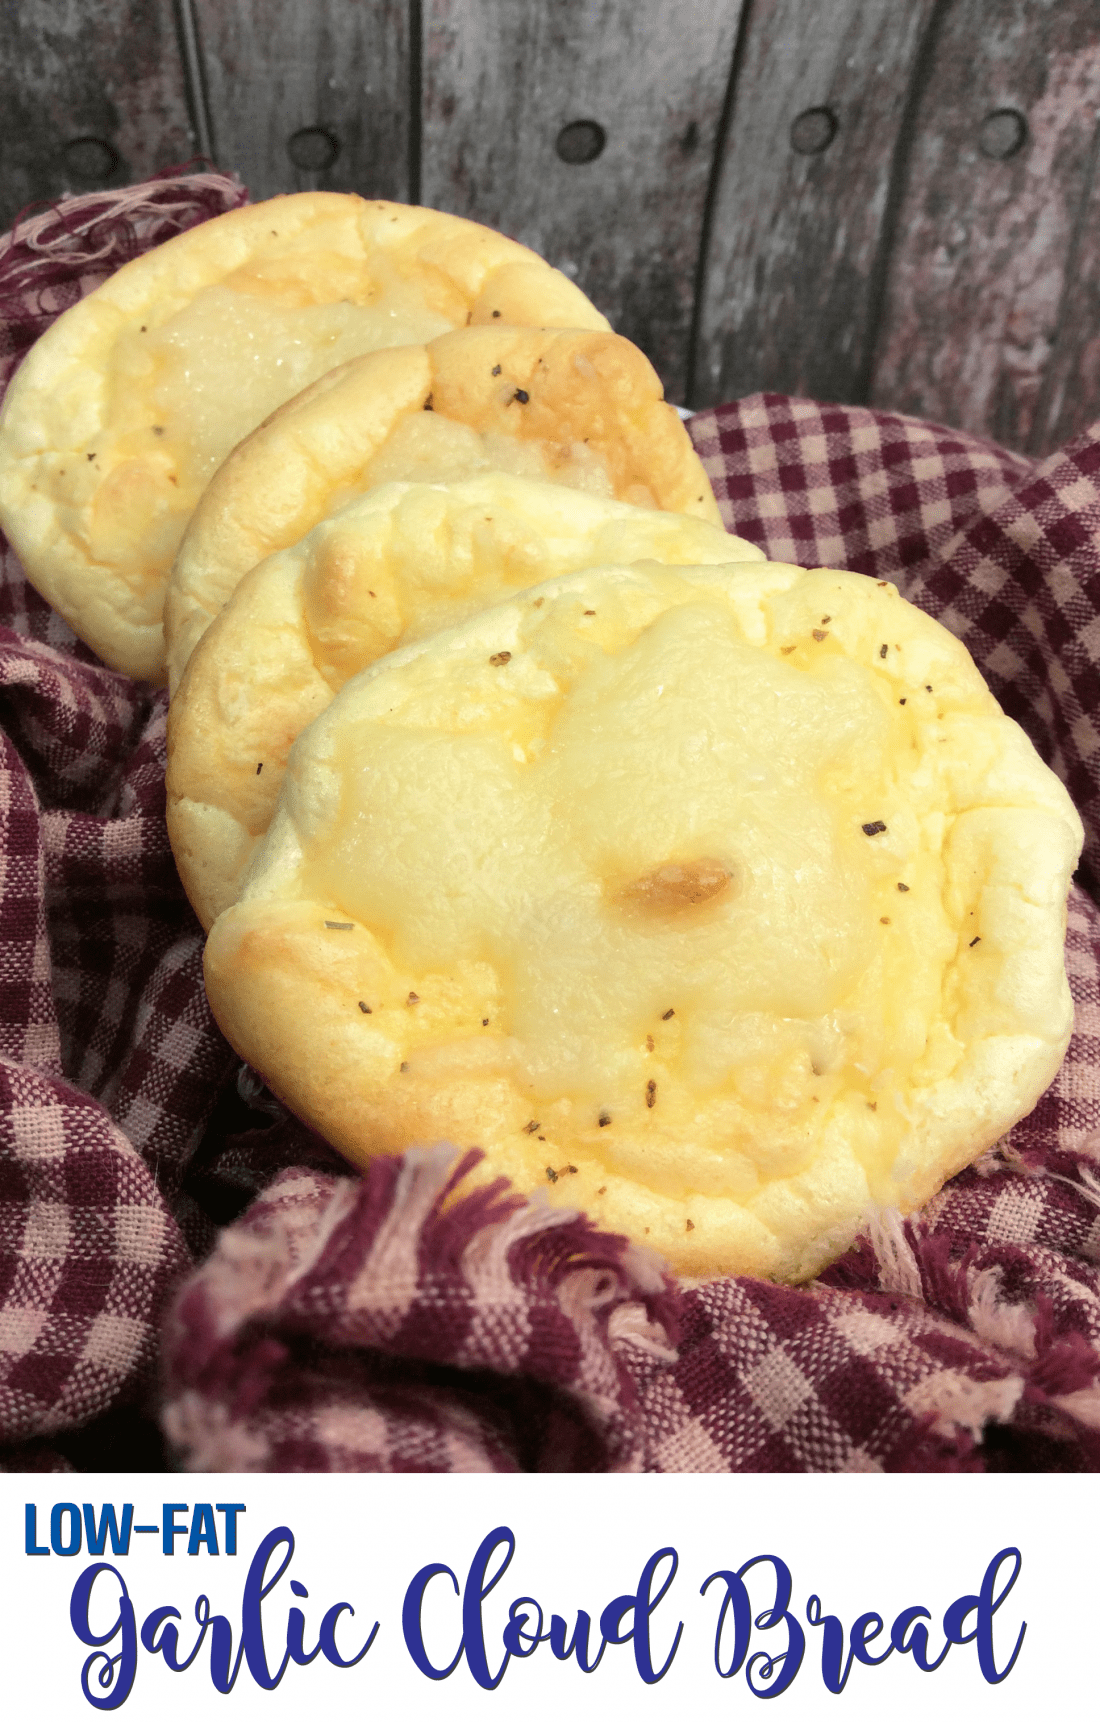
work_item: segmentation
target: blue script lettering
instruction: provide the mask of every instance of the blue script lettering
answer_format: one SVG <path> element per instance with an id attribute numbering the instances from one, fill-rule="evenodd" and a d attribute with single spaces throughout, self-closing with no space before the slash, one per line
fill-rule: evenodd
<path id="1" fill-rule="evenodd" d="M 355 1615 L 349 1602 L 336 1602 L 323 1616 L 314 1648 L 304 1648 L 305 1616 L 296 1606 L 288 1610 L 284 1654 L 272 1672 L 265 1643 L 263 1605 L 287 1570 L 294 1552 L 294 1536 L 287 1527 L 276 1527 L 263 1539 L 250 1563 L 242 1597 L 241 1624 L 235 1656 L 232 1627 L 226 1616 L 212 1612 L 209 1597 L 199 1595 L 193 1610 L 198 1632 L 190 1650 L 181 1655 L 179 1640 L 180 1610 L 168 1603 L 148 1612 L 138 1634 L 133 1606 L 124 1580 L 114 1567 L 103 1561 L 84 1570 L 73 1589 L 69 1615 L 76 1637 L 95 1651 L 84 1663 L 81 1682 L 85 1697 L 97 1708 L 116 1708 L 124 1702 L 134 1683 L 139 1643 L 148 1654 L 161 1656 L 168 1670 L 181 1673 L 195 1662 L 205 1643 L 209 1646 L 210 1677 L 215 1690 L 226 1695 L 232 1690 L 243 1664 L 261 1690 L 275 1690 L 291 1662 L 307 1667 L 319 1655 L 338 1668 L 352 1668 L 367 1654 L 380 1628 L 377 1620 L 360 1650 L 345 1658 L 336 1644 L 336 1630 L 342 1614 Z M 93 1587 L 101 1574 L 111 1574 L 120 1588 L 118 1612 L 112 1626 L 101 1635 L 91 1631 L 89 1611 Z M 295 1580 L 288 1581 L 295 1596 L 308 1597 L 306 1587 Z"/>
<path id="2" fill-rule="evenodd" d="M 406 1590 L 402 1612 L 402 1630 L 409 1653 L 418 1670 L 434 1681 L 449 1678 L 465 1655 L 470 1674 L 484 1690 L 497 1688 L 512 1657 L 525 1658 L 533 1654 L 540 1643 L 549 1642 L 554 1656 L 563 1661 L 574 1655 L 582 1672 L 591 1673 L 599 1664 L 607 1645 L 633 1643 L 636 1667 L 643 1681 L 651 1685 L 665 1677 L 682 1639 L 683 1623 L 678 1624 L 671 1648 L 660 1667 L 654 1668 L 649 1620 L 672 1584 L 679 1558 L 673 1548 L 660 1549 L 646 1562 L 636 1590 L 609 1602 L 600 1616 L 601 1643 L 594 1659 L 590 1657 L 591 1617 L 579 1610 L 571 1640 L 566 1644 L 567 1621 L 554 1613 L 545 1632 L 542 1606 L 527 1595 L 513 1600 L 502 1636 L 504 1655 L 495 1673 L 490 1669 L 481 1607 L 509 1567 L 515 1548 L 514 1534 L 503 1525 L 486 1535 L 472 1559 L 465 1586 L 461 1586 L 453 1569 L 442 1563 L 430 1563 L 416 1574 Z M 455 1596 L 462 1598 L 462 1634 L 452 1659 L 443 1667 L 432 1662 L 424 1642 L 422 1618 L 425 1594 L 433 1578 L 448 1577 Z M 669 1572 L 654 1595 L 653 1586 L 659 1566 L 669 1560 Z M 499 1549 L 507 1550 L 489 1577 L 490 1564 Z"/>
<path id="3" fill-rule="evenodd" d="M 85 1697 L 94 1707 L 106 1710 L 117 1708 L 125 1702 L 133 1685 L 137 1662 L 137 1637 L 134 1611 L 125 1582 L 118 1570 L 108 1563 L 101 1562 L 85 1569 L 74 1585 L 70 1603 L 70 1620 L 74 1633 L 81 1643 L 96 1648 L 83 1665 L 81 1673 L 81 1688 Z M 89 1620 L 89 1608 L 92 1590 L 100 1574 L 110 1574 L 118 1583 L 120 1594 L 117 1616 L 111 1627 L 103 1634 L 93 1633 Z M 115 1656 L 108 1656 L 105 1648 L 117 1639 L 120 1645 Z M 96 1664 L 100 1665 L 94 1677 L 98 1693 L 93 1691 L 90 1684 Z"/>
<path id="4" fill-rule="evenodd" d="M 668 1547 L 655 1552 L 645 1564 L 635 1593 L 617 1598 L 601 1613 L 600 1626 L 605 1642 L 615 1644 L 632 1641 L 638 1673 L 646 1684 L 654 1684 L 662 1679 L 672 1664 L 682 1636 L 683 1622 L 679 1622 L 669 1654 L 659 1670 L 653 1670 L 650 1637 L 650 1617 L 670 1587 L 678 1566 L 678 1557 L 675 1549 Z M 658 1567 L 666 1559 L 672 1561 L 668 1573 L 656 1596 L 652 1595 L 652 1585 Z M 625 1633 L 621 1629 L 626 1614 L 632 1615 L 631 1624 Z"/>
<path id="5" fill-rule="evenodd" d="M 584 1610 L 578 1611 L 572 1637 L 566 1645 L 567 1622 L 561 1615 L 552 1614 L 548 1631 L 543 1631 L 543 1613 L 540 1604 L 534 1598 L 524 1597 L 512 1602 L 503 1636 L 504 1647 L 513 1655 L 523 1657 L 532 1654 L 540 1642 L 550 1642 L 552 1654 L 559 1660 L 564 1661 L 575 1655 L 579 1669 L 588 1674 L 599 1665 L 608 1641 L 602 1638 L 599 1649 L 594 1659 L 590 1660 L 589 1649 L 591 1618 Z M 538 1618 L 534 1631 L 528 1631 L 529 1608 L 536 1609 Z"/>
<path id="6" fill-rule="evenodd" d="M 847 1633 L 840 1617 L 825 1612 L 819 1595 L 810 1595 L 805 1612 L 810 1625 L 821 1630 L 821 1672 L 825 1688 L 836 1695 L 844 1690 L 854 1663 L 878 1667 L 895 1652 L 909 1656 L 921 1672 L 933 1672 L 941 1666 L 952 1646 L 975 1642 L 981 1676 L 991 1685 L 1003 1682 L 1016 1663 L 1027 1629 L 1023 1622 L 1005 1667 L 998 1667 L 993 1640 L 994 1618 L 1018 1578 L 1023 1563 L 1019 1549 L 1005 1548 L 989 1561 L 978 1593 L 962 1595 L 949 1605 L 943 1616 L 944 1643 L 935 1656 L 929 1655 L 930 1610 L 919 1604 L 902 1609 L 895 1618 L 882 1648 L 872 1646 L 886 1632 L 883 1617 L 874 1610 L 859 1615 Z M 701 1588 L 701 1595 L 718 1579 L 725 1585 L 714 1640 L 714 1664 L 719 1675 L 727 1680 L 745 1667 L 747 1683 L 756 1696 L 774 1697 L 791 1685 L 803 1661 L 806 1634 L 789 1609 L 792 1586 L 791 1573 L 782 1559 L 768 1555 L 745 1562 L 736 1572 L 722 1569 L 712 1574 Z M 754 1617 L 745 1578 L 753 1566 L 770 1563 L 777 1577 L 773 1606 Z M 784 1623 L 787 1629 L 787 1646 L 781 1653 L 749 1655 L 753 1628 L 765 1631 Z M 1006 1578 L 1000 1578 L 1004 1567 L 1012 1567 Z"/>
<path id="7" fill-rule="evenodd" d="M 483 1689 L 492 1690 L 499 1685 L 510 1658 L 508 1650 L 495 1676 L 489 1671 L 481 1606 L 506 1571 L 515 1549 L 515 1538 L 510 1528 L 502 1526 L 489 1533 L 478 1547 L 470 1566 L 465 1589 L 461 1589 L 454 1571 L 442 1563 L 433 1563 L 423 1568 L 415 1575 L 406 1592 L 402 1612 L 402 1628 L 409 1653 L 418 1669 L 434 1681 L 449 1678 L 465 1653 L 472 1676 Z M 424 1594 L 431 1579 L 446 1574 L 450 1579 L 456 1596 L 462 1596 L 462 1635 L 452 1661 L 444 1668 L 437 1668 L 429 1658 L 423 1641 L 422 1616 Z M 499 1547 L 506 1547 L 507 1551 L 490 1580 L 486 1576 L 490 1560 Z"/>
<path id="8" fill-rule="evenodd" d="M 714 1658 L 717 1671 L 722 1678 L 731 1678 L 744 1664 L 749 1648 L 753 1626 L 764 1632 L 785 1623 L 787 1636 L 785 1649 L 773 1653 L 756 1652 L 747 1660 L 746 1679 L 751 1691 L 758 1697 L 774 1698 L 791 1685 L 801 1666 L 805 1647 L 805 1633 L 788 1608 L 791 1598 L 792 1576 L 785 1562 L 777 1556 L 763 1555 L 752 1558 L 734 1572 L 722 1569 L 710 1575 L 701 1588 L 702 1595 L 717 1578 L 724 1582 L 725 1590 L 715 1635 Z M 754 1618 L 744 1576 L 753 1568 L 764 1563 L 771 1563 L 775 1574 L 774 1604 Z M 722 1643 L 727 1614 L 732 1608 L 734 1623 L 734 1645 L 725 1667 L 722 1658 Z M 766 1685 L 757 1685 L 757 1675 Z"/>
<path id="9" fill-rule="evenodd" d="M 848 1643 L 848 1655 L 844 1658 L 845 1632 L 841 1619 L 834 1615 L 822 1615 L 820 1598 L 812 1594 L 807 1605 L 807 1616 L 811 1624 L 822 1628 L 822 1677 L 828 1691 L 838 1694 L 844 1690 L 854 1658 L 872 1667 L 886 1660 L 896 1648 L 891 1641 L 879 1655 L 873 1655 L 867 1648 L 869 1641 L 879 1636 L 884 1628 L 882 1617 L 873 1612 L 860 1615 L 852 1627 Z"/>
<path id="10" fill-rule="evenodd" d="M 988 1684 L 999 1684 L 1010 1673 L 1018 1657 L 1026 1630 L 1026 1622 L 1022 1623 L 1010 1659 L 1003 1670 L 997 1670 L 993 1646 L 993 1617 L 1013 1587 L 1022 1567 L 1022 1557 L 1018 1549 L 1009 1547 L 1000 1551 L 988 1564 L 979 1594 L 963 1596 L 950 1605 L 944 1616 L 944 1630 L 949 1643 L 963 1644 L 976 1641 L 980 1671 Z M 994 1594 L 1001 1565 L 1010 1560 L 1013 1564 L 1011 1575 L 998 1594 Z M 976 1616 L 972 1631 L 964 1633 L 962 1628 L 966 1618 L 971 1612 Z"/>

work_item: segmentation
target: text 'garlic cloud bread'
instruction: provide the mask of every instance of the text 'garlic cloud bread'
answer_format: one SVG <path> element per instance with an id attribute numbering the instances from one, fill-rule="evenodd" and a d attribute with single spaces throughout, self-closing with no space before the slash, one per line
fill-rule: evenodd
<path id="1" fill-rule="evenodd" d="M 382 659 L 348 683 L 292 750 L 280 806 L 238 901 L 215 922 L 205 953 L 208 996 L 229 1039 L 287 1102 L 355 1162 L 440 1138 L 485 1147 L 487 1168 L 653 1244 L 681 1273 L 748 1272 L 798 1281 L 845 1248 L 873 1203 L 915 1208 L 1031 1107 L 1061 1063 L 1073 1018 L 1063 962 L 1066 893 L 1083 832 L 1065 790 L 989 694 L 964 647 L 883 581 L 751 562 L 734 568 L 591 570 L 548 583 Z"/>
<path id="2" fill-rule="evenodd" d="M 234 445 L 283 402 L 334 366 L 367 351 L 430 339 L 452 328 L 495 320 L 607 330 L 608 324 L 570 281 L 526 248 L 472 222 L 434 211 L 318 191 L 285 197 L 229 212 L 168 241 L 125 266 L 52 325 L 23 362 L 0 412 L 0 520 L 33 583 L 108 664 L 138 677 L 165 679 L 161 613 L 164 583 L 184 527 L 208 478 Z"/>
<path id="3" fill-rule="evenodd" d="M 675 409 L 664 401 L 661 383 L 646 357 L 628 341 L 611 333 L 490 326 L 445 335 L 423 346 L 378 353 L 335 370 L 281 409 L 225 461 L 199 504 L 172 571 L 164 612 L 170 684 L 173 692 L 194 645 L 245 574 L 268 554 L 291 545 L 353 496 L 388 480 L 453 481 L 493 468 L 552 481 L 641 506 L 686 513 L 722 526 L 708 478 Z"/>
<path id="4" fill-rule="evenodd" d="M 450 486 L 390 483 L 369 492 L 323 522 L 299 544 L 266 559 L 247 575 L 193 653 L 169 711 L 168 827 L 183 883 L 204 927 L 235 900 L 244 869 L 275 808 L 290 745 L 350 677 L 402 642 L 447 628 L 512 593 L 549 578 L 603 563 L 723 564 L 764 558 L 760 549 L 692 516 L 639 508 L 548 483 L 494 472 Z"/>

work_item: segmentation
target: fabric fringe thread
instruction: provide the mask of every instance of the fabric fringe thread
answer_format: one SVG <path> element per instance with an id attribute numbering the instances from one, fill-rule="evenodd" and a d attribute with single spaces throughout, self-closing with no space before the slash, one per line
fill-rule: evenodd
<path id="1" fill-rule="evenodd" d="M 166 1431 L 189 1465 L 257 1460 L 263 1444 L 248 1425 L 272 1396 L 285 1392 L 295 1356 L 355 1353 L 360 1366 L 391 1356 L 398 1367 L 457 1361 L 445 1335 L 463 1309 L 470 1329 L 462 1349 L 461 1367 L 509 1372 L 492 1345 L 511 1307 L 520 1322 L 538 1330 L 540 1307 L 550 1322 L 540 1348 L 537 1333 L 519 1371 L 572 1398 L 597 1429 L 625 1418 L 634 1407 L 634 1386 L 617 1353 L 625 1346 L 665 1360 L 675 1357 L 677 1290 L 654 1257 L 620 1237 L 600 1232 L 586 1216 L 517 1195 L 503 1179 L 462 1190 L 483 1154 L 444 1146 L 409 1151 L 400 1161 L 376 1160 L 360 1181 L 284 1172 L 183 1289 L 169 1323 Z M 624 1438 L 604 1428 L 611 1450 Z"/>

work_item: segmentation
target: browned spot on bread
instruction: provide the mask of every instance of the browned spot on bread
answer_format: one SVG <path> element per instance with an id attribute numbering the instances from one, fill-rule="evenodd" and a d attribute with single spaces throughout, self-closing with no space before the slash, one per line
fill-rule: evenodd
<path id="1" fill-rule="evenodd" d="M 619 900 L 625 904 L 657 912 L 668 912 L 713 901 L 728 893 L 734 881 L 734 874 L 725 864 L 712 858 L 700 858 L 689 861 L 666 863 L 626 886 L 619 892 Z"/>

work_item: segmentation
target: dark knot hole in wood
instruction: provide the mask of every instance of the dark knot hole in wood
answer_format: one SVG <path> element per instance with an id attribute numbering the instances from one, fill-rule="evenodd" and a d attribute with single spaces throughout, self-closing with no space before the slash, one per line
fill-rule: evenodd
<path id="1" fill-rule="evenodd" d="M 1017 110 L 1010 108 L 1002 108 L 993 111 L 986 116 L 981 125 L 978 138 L 979 148 L 986 157 L 996 160 L 1006 160 L 1015 155 L 1023 148 L 1028 136 L 1028 128 L 1025 116 Z"/>
<path id="2" fill-rule="evenodd" d="M 305 127 L 293 133 L 287 141 L 287 152 L 293 166 L 301 171 L 317 173 L 325 171 L 335 163 L 340 152 L 339 140 L 329 131 L 321 127 Z"/>
<path id="3" fill-rule="evenodd" d="M 813 155 L 821 153 L 829 147 L 838 130 L 838 121 L 836 116 L 828 107 L 812 107 L 799 114 L 792 123 L 790 134 L 791 147 L 798 153 L 804 155 Z"/>
<path id="4" fill-rule="evenodd" d="M 591 120 L 578 120 L 565 125 L 556 138 L 555 149 L 560 160 L 570 165 L 581 165 L 595 160 L 604 150 L 606 143 L 606 132 L 602 126 Z"/>
<path id="5" fill-rule="evenodd" d="M 86 184 L 104 183 L 114 175 L 120 164 L 118 153 L 110 143 L 93 136 L 83 136 L 72 139 L 64 145 L 63 156 L 65 169 L 72 178 Z"/>

